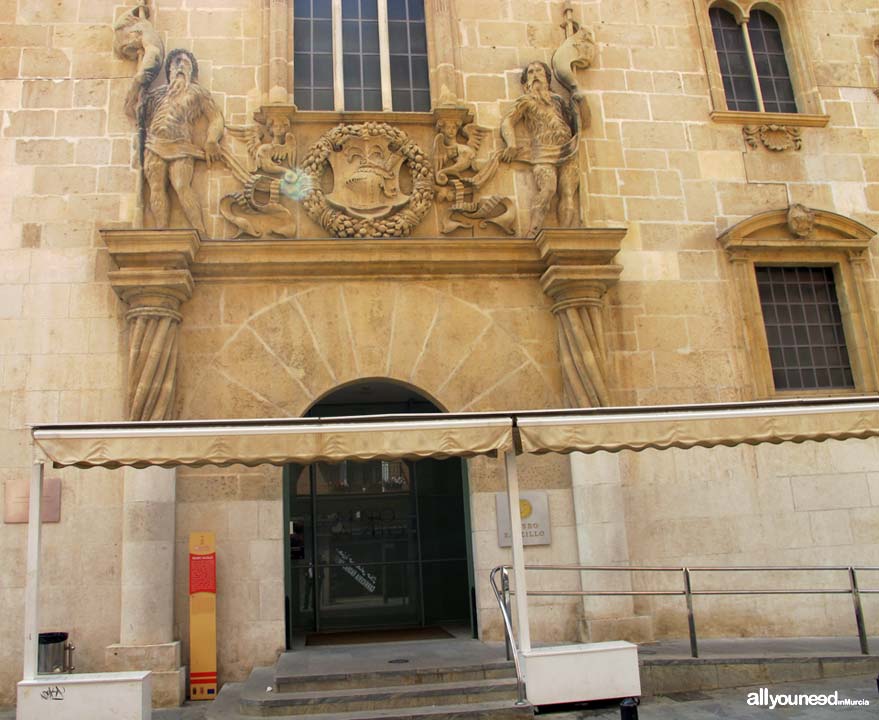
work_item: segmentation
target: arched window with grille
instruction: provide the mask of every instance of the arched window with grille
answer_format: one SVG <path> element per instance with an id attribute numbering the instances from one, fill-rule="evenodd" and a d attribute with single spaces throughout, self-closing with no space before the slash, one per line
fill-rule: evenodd
<path id="1" fill-rule="evenodd" d="M 764 10 L 752 10 L 748 17 L 739 22 L 731 12 L 721 7 L 715 6 L 708 11 L 728 109 L 738 111 L 797 113 L 798 109 L 779 24 L 771 14 Z"/>
<path id="2" fill-rule="evenodd" d="M 430 94 L 424 0 L 294 0 L 294 102 L 300 110 L 373 111 L 430 111 Z"/>

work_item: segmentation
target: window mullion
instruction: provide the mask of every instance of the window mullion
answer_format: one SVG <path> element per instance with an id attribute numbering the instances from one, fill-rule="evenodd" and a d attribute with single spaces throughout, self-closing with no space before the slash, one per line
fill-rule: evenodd
<path id="1" fill-rule="evenodd" d="M 741 26 L 745 43 L 750 71 L 755 90 L 755 95 L 757 100 L 759 112 L 765 112 L 765 108 L 763 100 L 759 77 L 749 34 L 748 25 L 747 21 L 742 21 Z"/>
<path id="2" fill-rule="evenodd" d="M 344 84 L 343 61 L 342 34 L 342 15 L 341 0 L 332 0 L 333 56 L 334 98 L 334 110 L 340 112 L 344 110 Z"/>
<path id="3" fill-rule="evenodd" d="M 380 64 L 382 105 L 383 111 L 392 111 L 392 91 L 390 66 L 389 43 L 388 21 L 387 0 L 377 0 Z"/>

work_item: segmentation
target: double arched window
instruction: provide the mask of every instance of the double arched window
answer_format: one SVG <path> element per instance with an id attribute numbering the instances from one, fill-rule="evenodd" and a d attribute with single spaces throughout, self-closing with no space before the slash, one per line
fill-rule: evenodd
<path id="1" fill-rule="evenodd" d="M 300 110 L 373 111 L 429 111 L 430 97 L 424 0 L 294 0 L 294 102 Z"/>
<path id="2" fill-rule="evenodd" d="M 702 44 L 713 108 L 711 116 L 714 121 L 738 123 L 755 121 L 749 114 L 758 113 L 771 117 L 762 120 L 788 126 L 823 127 L 830 118 L 821 113 L 821 101 L 810 60 L 808 48 L 810 38 L 803 26 L 801 0 L 694 0 L 695 15 Z"/>

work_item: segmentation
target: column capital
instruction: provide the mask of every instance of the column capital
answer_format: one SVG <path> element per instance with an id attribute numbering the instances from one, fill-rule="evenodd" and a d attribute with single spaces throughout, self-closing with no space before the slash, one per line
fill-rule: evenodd
<path id="1" fill-rule="evenodd" d="M 143 230 L 101 230 L 101 235 L 119 269 L 108 272 L 108 278 L 113 289 L 124 302 L 128 303 L 132 311 L 143 311 L 147 309 L 178 311 L 181 304 L 191 297 L 195 285 L 189 269 L 200 247 L 198 231 L 187 229 L 157 230 L 147 229 Z"/>
<path id="2" fill-rule="evenodd" d="M 619 228 L 545 228 L 536 236 L 536 243 L 546 269 L 541 278 L 541 287 L 555 302 L 554 311 L 573 305 L 599 304 L 607 289 L 618 281 L 623 268 L 613 262 L 627 230 Z"/>
<path id="3" fill-rule="evenodd" d="M 547 267 L 558 265 L 609 265 L 620 249 L 622 241 L 628 231 L 624 228 L 545 228 L 538 233 L 535 240 L 542 259 Z"/>
<path id="4" fill-rule="evenodd" d="M 100 229 L 100 234 L 112 257 L 120 269 L 139 268 L 189 269 L 200 247 L 200 235 L 195 229 Z"/>

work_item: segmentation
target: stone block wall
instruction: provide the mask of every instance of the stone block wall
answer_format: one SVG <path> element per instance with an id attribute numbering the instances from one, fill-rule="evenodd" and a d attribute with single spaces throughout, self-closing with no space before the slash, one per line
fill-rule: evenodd
<path id="1" fill-rule="evenodd" d="M 594 28 L 599 49 L 591 69 L 578 71 L 593 117 L 580 148 L 582 221 L 591 226 L 625 226 L 621 281 L 606 298 L 614 404 L 741 400 L 755 397 L 729 262 L 716 240 L 725 229 L 754 214 L 800 202 L 879 228 L 879 74 L 873 43 L 879 24 L 879 8 L 867 0 L 803 0 L 795 5 L 826 128 L 802 128 L 802 149 L 776 152 L 746 144 L 741 125 L 711 121 L 712 102 L 695 12 L 697 0 L 577 0 L 574 18 Z M 132 226 L 138 205 L 133 133 L 121 106 L 135 67 L 112 54 L 112 20 L 133 3 L 98 0 L 0 0 L 0 421 L 0 478 L 4 486 L 29 474 L 28 422 L 118 420 L 125 416 L 127 340 L 123 307 L 106 280 L 111 264 L 96 229 Z M 200 283 L 182 312 L 179 414 L 188 417 L 300 414 L 323 393 L 347 380 L 387 375 L 420 387 L 450 411 L 559 406 L 564 402 L 549 304 L 533 277 L 499 284 L 485 279 L 432 281 Z M 528 551 L 534 561 L 699 563 L 878 562 L 876 444 L 851 441 L 842 444 L 620 455 L 596 465 L 610 480 L 578 489 L 590 520 L 576 528 L 566 460 L 524 461 L 523 485 L 550 490 L 556 541 L 552 547 Z M 254 662 L 267 662 L 283 641 L 283 614 L 279 603 L 279 470 L 182 471 L 177 489 L 178 587 L 182 588 L 186 534 L 210 524 L 220 540 L 222 578 L 244 562 L 253 567 L 233 584 L 221 618 L 233 632 L 221 641 L 221 671 L 240 678 Z M 47 628 L 71 631 L 82 670 L 100 670 L 106 646 L 118 640 L 121 473 L 51 471 L 62 479 L 61 524 L 46 526 L 42 607 Z M 156 0 L 154 20 L 168 47 L 187 47 L 199 58 L 199 75 L 230 123 L 245 124 L 268 99 L 268 3 L 252 0 Z M 495 129 L 520 92 L 519 73 L 525 62 L 548 59 L 561 41 L 561 3 L 544 0 L 454 0 L 460 84 L 479 124 Z M 827 601 L 817 606 L 718 602 L 704 606 L 705 632 L 850 632 L 848 612 Z M 0 652 L 0 705 L 11 704 L 21 667 L 25 525 L 0 525 L 0 611 L 5 619 Z M 504 559 L 494 544 L 492 494 L 503 487 L 491 461 L 471 462 L 477 574 Z M 195 187 L 211 209 L 208 231 L 218 238 L 233 234 L 215 207 L 231 185 L 226 171 L 197 169 Z M 533 181 L 527 169 L 513 168 L 495 177 L 487 190 L 515 197 L 524 227 Z M 576 635 L 577 608 L 562 602 L 534 613 L 548 640 Z M 654 615 L 659 634 L 681 634 L 680 608 L 657 602 L 636 609 Z M 874 240 L 867 280 L 870 311 L 877 312 L 877 248 Z M 479 600 L 489 636 L 498 631 L 482 583 Z M 176 605 L 179 637 L 186 639 L 184 592 Z M 313 139 L 326 127 L 305 123 L 301 136 Z M 435 235 L 435 219 L 428 219 L 416 234 Z M 429 146 L 430 120 L 416 130 Z M 495 132 L 485 147 L 502 146 Z"/>

